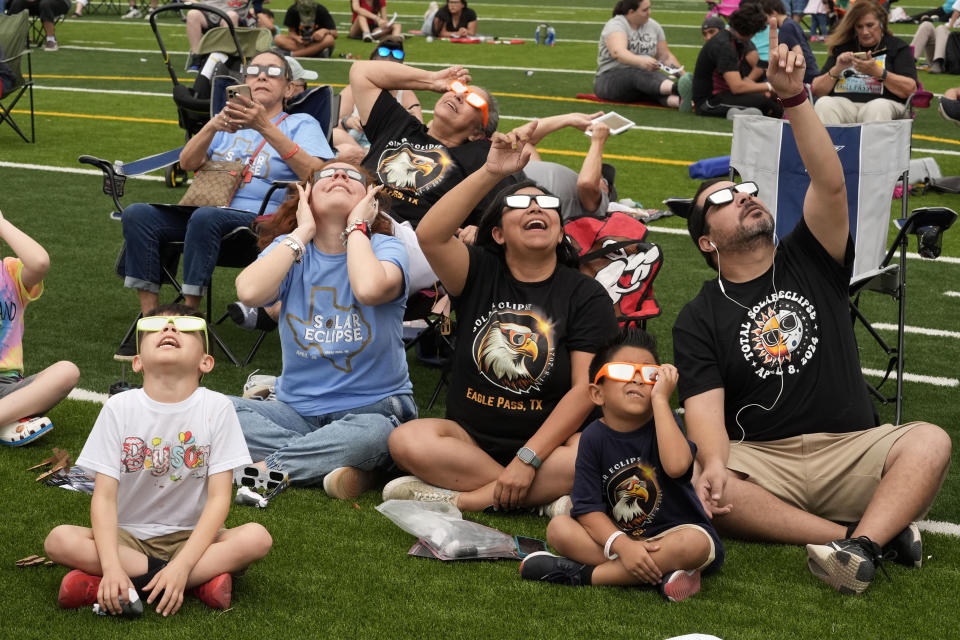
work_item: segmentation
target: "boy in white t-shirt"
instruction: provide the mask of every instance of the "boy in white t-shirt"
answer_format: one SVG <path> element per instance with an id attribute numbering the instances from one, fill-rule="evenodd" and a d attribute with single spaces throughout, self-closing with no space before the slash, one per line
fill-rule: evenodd
<path id="1" fill-rule="evenodd" d="M 97 475 L 91 505 L 91 528 L 63 525 L 56 527 L 45 540 L 46 554 L 56 562 L 74 568 L 62 581 L 59 594 L 60 607 L 74 608 L 96 604 L 112 614 L 119 614 L 132 586 L 164 616 L 175 613 L 181 606 L 185 590 L 215 609 L 230 607 L 232 576 L 268 553 L 273 541 L 264 527 L 253 522 L 231 529 L 222 528 L 231 503 L 233 468 L 252 463 L 233 406 L 225 396 L 199 386 L 200 377 L 213 369 L 214 361 L 209 352 L 205 322 L 189 307 L 165 304 L 137 322 L 138 355 L 133 360 L 133 370 L 143 372 L 143 388 L 116 394 L 106 402 L 76 463 Z"/>

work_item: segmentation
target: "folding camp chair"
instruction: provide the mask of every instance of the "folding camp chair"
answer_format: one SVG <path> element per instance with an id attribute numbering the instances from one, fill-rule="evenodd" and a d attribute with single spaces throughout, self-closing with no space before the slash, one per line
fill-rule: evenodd
<path id="1" fill-rule="evenodd" d="M 38 15 L 32 15 L 30 19 L 30 33 L 29 38 L 31 43 L 38 47 L 43 46 L 46 40 L 46 31 L 40 18 Z M 63 22 L 66 17 L 66 14 L 59 14 L 55 16 L 53 21 L 55 26 Z M 26 10 L 21 13 L 28 13 Z"/>
<path id="2" fill-rule="evenodd" d="M 113 164 L 104 159 L 83 155 L 78 162 L 93 165 L 104 173 L 103 192 L 112 198 L 115 208 L 111 214 L 114 219 L 121 220 L 124 207 L 120 199 L 123 197 L 126 178 L 169 167 L 178 161 L 180 149 L 176 149 L 125 164 L 119 161 Z M 243 226 L 231 230 L 222 237 L 217 267 L 243 267 L 255 260 L 259 252 L 256 233 L 250 226 Z M 323 85 L 306 92 L 315 97 L 288 106 L 289 113 L 306 112 L 317 118 L 329 141 L 337 111 L 332 89 L 329 85 Z M 179 259 L 183 246 L 183 242 L 170 242 L 161 247 L 161 258 L 165 283 L 172 285 L 177 293 L 177 301 L 182 299 L 181 287 L 176 275 Z M 214 327 L 224 320 L 223 316 L 216 322 L 212 322 L 207 326 L 210 338 L 235 366 L 244 366 L 249 363 L 265 337 L 265 332 L 261 332 L 252 348 L 243 360 L 238 359 L 218 335 Z M 210 101 L 211 112 L 216 113 L 223 107 L 225 87 L 236 81 L 229 76 L 215 77 L 213 97 Z M 285 187 L 287 183 L 275 182 L 266 195 L 258 215 L 264 215 L 270 197 L 277 188 Z M 209 321 L 213 318 L 212 287 L 208 286 L 208 294 L 206 298 L 206 313 Z M 130 340 L 135 330 L 135 320 L 128 330 L 120 344 Z M 120 268 L 123 249 L 115 267 Z M 301 108 L 314 110 L 297 111 Z"/>
<path id="3" fill-rule="evenodd" d="M 866 383 L 872 394 L 881 404 L 895 403 L 897 424 L 901 420 L 904 340 L 906 254 L 907 235 L 930 226 L 926 233 L 938 235 L 952 223 L 949 210 L 931 212 L 920 209 L 908 215 L 908 177 L 912 120 L 904 120 L 827 127 L 843 166 L 846 183 L 851 234 L 855 247 L 855 261 L 850 287 L 852 320 L 861 322 L 889 358 L 886 370 L 879 384 Z M 776 234 L 779 239 L 793 229 L 802 215 L 803 201 L 810 180 L 799 156 L 789 122 L 756 116 L 740 116 L 735 121 L 730 167 L 744 177 L 757 183 L 762 197 L 776 220 Z M 859 306 L 860 296 L 866 289 L 888 294 L 899 304 L 896 346 L 889 345 L 869 322 Z M 903 188 L 900 220 L 896 223 L 903 228 L 891 249 L 887 250 L 892 194 L 897 183 Z M 895 371 L 896 388 L 892 396 L 879 390 Z"/>
<path id="4" fill-rule="evenodd" d="M 0 63 L 8 66 L 16 79 L 11 94 L 0 96 L 0 123 L 6 123 L 26 142 L 35 143 L 32 65 L 27 35 L 29 28 L 29 16 L 26 10 L 10 16 L 0 14 L 0 44 L 4 58 L 0 59 Z M 25 94 L 29 95 L 30 115 L 30 137 L 28 138 L 14 119 L 12 113 L 14 108 Z M 26 60 L 26 76 L 23 72 L 23 60 Z"/>

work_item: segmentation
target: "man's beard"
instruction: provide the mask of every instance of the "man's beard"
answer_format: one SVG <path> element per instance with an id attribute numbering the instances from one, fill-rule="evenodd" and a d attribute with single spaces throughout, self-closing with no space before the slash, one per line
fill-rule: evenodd
<path id="1" fill-rule="evenodd" d="M 731 244 L 743 250 L 747 250 L 770 243 L 773 239 L 775 225 L 773 220 L 769 213 L 763 212 L 766 214 L 754 221 L 750 221 L 738 228 L 731 238 Z"/>

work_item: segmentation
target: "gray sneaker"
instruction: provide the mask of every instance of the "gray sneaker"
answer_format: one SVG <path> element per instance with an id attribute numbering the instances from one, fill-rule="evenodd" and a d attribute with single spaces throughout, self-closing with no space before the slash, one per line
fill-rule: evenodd
<path id="1" fill-rule="evenodd" d="M 833 541 L 824 545 L 807 544 L 808 567 L 814 575 L 844 594 L 858 594 L 863 592 L 871 583 L 882 560 L 880 547 L 866 536 Z"/>
<path id="2" fill-rule="evenodd" d="M 939 114 L 945 119 L 952 122 L 960 127 L 960 101 L 941 97 L 939 103 Z"/>
<path id="3" fill-rule="evenodd" d="M 59 50 L 58 44 L 56 40 L 50 40 L 46 40 L 44 45 L 43 50 L 49 52 L 55 52 Z"/>
<path id="4" fill-rule="evenodd" d="M 243 387 L 242 398 L 255 398 L 265 400 L 276 400 L 275 388 L 277 377 L 272 375 L 258 374 L 259 368 L 249 375 Z"/>
<path id="5" fill-rule="evenodd" d="M 412 475 L 397 478 L 387 483 L 384 487 L 382 495 L 383 500 L 412 500 L 430 502 L 448 502 L 455 505 L 458 492 L 434 486 L 427 483 Z"/>

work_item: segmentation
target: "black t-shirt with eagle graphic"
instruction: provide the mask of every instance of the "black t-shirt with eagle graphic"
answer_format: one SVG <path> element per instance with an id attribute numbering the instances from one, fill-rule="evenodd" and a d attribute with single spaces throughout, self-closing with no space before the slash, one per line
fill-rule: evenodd
<path id="1" fill-rule="evenodd" d="M 875 427 L 878 419 L 862 376 L 857 345 L 849 314 L 848 286 L 854 263 L 854 245 L 848 237 L 844 264 L 837 263 L 811 233 L 803 219 L 782 239 L 776 251 L 775 266 L 754 280 L 742 283 L 725 282 L 726 296 L 715 278 L 705 282 L 698 295 L 681 310 L 673 329 L 675 362 L 679 372 L 678 390 L 681 403 L 690 397 L 717 388 L 723 388 L 725 424 L 730 440 L 771 441 L 811 433 L 845 433 Z"/>
<path id="2" fill-rule="evenodd" d="M 491 143 L 486 139 L 467 142 L 452 148 L 447 147 L 427 133 L 427 127 L 412 115 L 387 91 L 382 91 L 372 109 L 367 122 L 363 123 L 365 134 L 372 145 L 362 164 L 385 185 L 384 192 L 392 198 L 390 215 L 399 221 L 408 221 L 415 227 L 430 208 L 448 191 L 485 164 Z M 465 224 L 475 224 L 484 203 L 481 203 Z"/>
<path id="3" fill-rule="evenodd" d="M 618 528 L 634 539 L 653 537 L 681 524 L 693 524 L 701 527 L 714 539 L 715 559 L 704 571 L 714 571 L 723 563 L 725 552 L 718 535 L 707 517 L 691 483 L 693 464 L 678 478 L 671 478 L 661 467 L 654 423 L 653 419 L 638 429 L 628 432 L 615 431 L 599 420 L 593 422 L 582 433 L 577 454 L 575 477 L 571 498 L 573 502 L 571 517 L 596 512 L 604 512 Z M 695 459 L 697 449 L 694 443 L 687 441 Z"/>
<path id="4" fill-rule="evenodd" d="M 570 350 L 594 353 L 617 333 L 617 326 L 610 297 L 598 282 L 574 269 L 559 265 L 551 277 L 541 282 L 527 283 L 514 279 L 502 257 L 486 249 L 469 246 L 470 266 L 464 290 L 453 302 L 457 320 L 456 346 L 447 399 L 447 417 L 457 422 L 475 439 L 481 448 L 502 464 L 506 464 L 537 430 L 571 386 Z"/>

